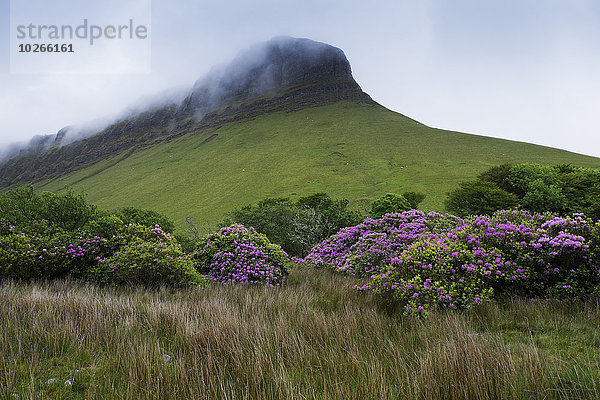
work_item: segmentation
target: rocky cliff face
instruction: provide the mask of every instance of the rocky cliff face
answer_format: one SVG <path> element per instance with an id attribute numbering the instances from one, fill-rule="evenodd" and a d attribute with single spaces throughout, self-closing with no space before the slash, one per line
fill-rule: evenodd
<path id="1" fill-rule="evenodd" d="M 298 39 L 287 37 L 279 37 L 258 45 L 242 53 L 225 68 L 211 73 L 196 82 L 191 92 L 182 105 L 181 115 L 191 115 L 202 116 L 225 105 L 237 102 L 248 103 L 254 100 L 263 100 L 275 98 L 294 89 L 304 89 L 303 96 L 329 94 L 333 98 L 365 97 L 357 83 L 353 79 L 350 65 L 342 50 L 326 44 L 306 39 Z"/>
<path id="2" fill-rule="evenodd" d="M 264 43 L 260 43 L 241 53 L 227 66 L 213 70 L 195 83 L 181 104 L 170 103 L 121 119 L 94 135 L 86 134 L 85 139 L 75 141 L 69 140 L 69 128 L 63 128 L 58 134 L 40 138 L 24 152 L 0 166 L 0 187 L 56 177 L 125 151 L 150 146 L 156 142 L 211 127 L 219 126 L 233 120 L 255 117 L 261 114 L 283 110 L 294 110 L 308 106 L 328 104 L 342 100 L 351 100 L 359 102 L 372 102 L 369 96 L 363 92 L 352 76 L 351 67 L 342 50 L 326 44 L 310 40 L 287 37 L 278 37 Z"/>

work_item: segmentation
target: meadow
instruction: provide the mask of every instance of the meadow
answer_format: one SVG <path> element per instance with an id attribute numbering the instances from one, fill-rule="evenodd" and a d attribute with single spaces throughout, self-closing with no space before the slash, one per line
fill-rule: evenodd
<path id="1" fill-rule="evenodd" d="M 0 398 L 50 399 L 600 399 L 600 269 L 600 223 L 581 214 L 531 213 L 520 208 L 484 215 L 456 216 L 412 209 L 365 219 L 357 225 L 344 227 L 312 248 L 304 258 L 288 257 L 280 247 L 249 226 L 233 224 L 196 240 L 175 234 L 175 225 L 156 212 L 132 208 L 104 211 L 73 192 L 54 194 L 27 187 L 0 194 Z M 305 232 L 317 229 L 328 211 L 317 204 Z M 113 173 L 108 168 L 82 179 L 103 179 Z M 134 191 L 134 183 L 117 182 Z M 324 197 L 318 194 L 304 198 L 312 201 Z M 148 195 L 152 205 L 161 197 Z M 135 154 L 122 162 L 135 162 Z"/>
<path id="2" fill-rule="evenodd" d="M 596 399 L 600 397 L 600 301 L 595 298 L 566 302 L 511 298 L 502 302 L 484 303 L 464 311 L 431 310 L 427 319 L 403 317 L 370 294 L 353 290 L 360 280 L 310 268 L 293 268 L 284 286 L 213 285 L 187 289 L 124 287 L 105 288 L 89 283 L 67 280 L 39 283 L 2 282 L 0 292 L 0 398 L 43 399 L 541 399 Z"/>

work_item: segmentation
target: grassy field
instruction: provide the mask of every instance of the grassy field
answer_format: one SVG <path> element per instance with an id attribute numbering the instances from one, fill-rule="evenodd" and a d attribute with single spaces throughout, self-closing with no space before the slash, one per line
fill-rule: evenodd
<path id="1" fill-rule="evenodd" d="M 104 208 L 135 206 L 152 209 L 172 217 L 180 230 L 185 228 L 184 219 L 188 214 L 201 224 L 215 224 L 229 211 L 264 198 L 281 196 L 295 198 L 317 192 L 326 192 L 335 197 L 350 199 L 352 207 L 362 209 L 372 200 L 388 192 L 420 191 L 428 195 L 421 207 L 427 210 L 442 210 L 445 195 L 461 181 L 472 178 L 492 165 L 508 162 L 538 162 L 552 165 L 566 163 L 589 167 L 600 167 L 600 159 L 534 145 L 429 128 L 417 122 L 379 106 L 363 106 L 347 101 L 327 106 L 308 108 L 294 112 L 279 112 L 247 121 L 230 123 L 217 130 L 199 131 L 134 153 L 125 158 L 121 155 L 40 186 L 42 190 L 60 191 L 67 187 L 86 192 L 92 202 Z"/>
<path id="2" fill-rule="evenodd" d="M 592 399 L 600 399 L 600 303 L 596 300 L 568 304 L 515 300 L 502 304 L 484 304 L 469 312 L 433 312 L 427 320 L 406 319 L 382 308 L 374 298 L 352 289 L 356 281 L 320 271 L 294 269 L 285 287 L 276 288 L 214 285 L 204 289 L 184 290 L 104 289 L 76 282 L 58 282 L 43 284 L 1 283 L 0 291 L 0 398 L 45 399 Z"/>

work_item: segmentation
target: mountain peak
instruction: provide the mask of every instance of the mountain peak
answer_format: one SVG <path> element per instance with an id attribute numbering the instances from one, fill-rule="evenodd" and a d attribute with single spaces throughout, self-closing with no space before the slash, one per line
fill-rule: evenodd
<path id="1" fill-rule="evenodd" d="M 204 114 L 231 102 L 248 102 L 260 97 L 267 98 L 303 89 L 302 96 L 326 95 L 331 100 L 342 100 L 354 97 L 363 99 L 367 97 L 353 79 L 350 64 L 342 50 L 327 44 L 306 39 L 281 36 L 255 45 L 242 52 L 227 66 L 213 71 L 196 82 L 190 94 L 185 100 L 182 108 L 184 113 Z"/>
<path id="2" fill-rule="evenodd" d="M 240 53 L 226 66 L 214 69 L 196 82 L 185 97 L 178 90 L 175 97 L 163 95 L 146 103 L 145 109 L 136 108 L 126 116 L 100 128 L 77 129 L 68 126 L 56 134 L 37 137 L 24 150 L 18 147 L 11 148 L 0 162 L 0 188 L 23 182 L 35 182 L 42 179 L 53 178 L 120 154 L 127 155 L 138 149 L 194 132 L 221 126 L 232 121 L 251 118 L 278 111 L 292 111 L 311 106 L 324 105 L 346 100 L 362 103 L 372 103 L 371 99 L 353 79 L 350 65 L 342 50 L 327 44 L 307 39 L 288 37 L 277 37 L 268 41 L 259 43 Z"/>

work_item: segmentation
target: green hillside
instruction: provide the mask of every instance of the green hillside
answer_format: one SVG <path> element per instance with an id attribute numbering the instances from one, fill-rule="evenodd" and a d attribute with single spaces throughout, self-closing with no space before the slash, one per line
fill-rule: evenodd
<path id="1" fill-rule="evenodd" d="M 580 166 L 600 168 L 600 159 L 535 145 L 430 128 L 381 106 L 366 106 L 351 102 L 341 102 L 326 106 L 306 108 L 295 112 L 279 112 L 244 121 L 232 122 L 217 129 L 199 131 L 135 152 L 127 152 L 84 169 L 36 186 L 42 190 L 60 191 L 68 187 L 87 193 L 90 200 L 102 208 L 112 208 L 129 205 L 152 209 L 170 216 L 182 230 L 186 214 L 192 216 L 197 222 L 215 225 L 228 211 L 264 198 L 282 196 L 293 198 L 317 192 L 326 192 L 334 197 L 349 198 L 353 207 L 362 208 L 371 200 L 387 192 L 419 191 L 428 194 L 421 208 L 431 210 L 443 210 L 444 195 L 461 181 L 472 178 L 490 166 L 506 162 L 536 162 L 550 165 L 569 163 Z"/>

